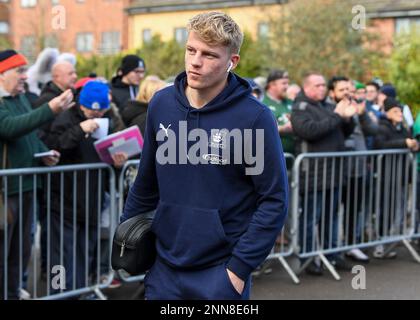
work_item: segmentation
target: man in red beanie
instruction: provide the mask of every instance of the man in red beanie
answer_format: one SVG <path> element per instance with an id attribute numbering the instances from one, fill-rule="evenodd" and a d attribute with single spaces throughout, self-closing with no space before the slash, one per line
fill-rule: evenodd
<path id="1" fill-rule="evenodd" d="M 27 79 L 26 70 L 27 61 L 24 56 L 13 50 L 0 51 L 0 158 L 7 161 L 2 161 L 2 169 L 35 167 L 40 165 L 39 158 L 35 158 L 33 154 L 49 150 L 40 140 L 35 133 L 36 129 L 62 111 L 72 106 L 73 95 L 69 90 L 33 111 L 31 106 L 24 94 L 24 84 Z M 2 209 L 0 213 L 0 264 L 0 299 L 18 299 L 19 283 L 28 263 L 31 250 L 31 232 L 33 212 L 33 201 L 34 181 L 31 175 L 21 177 L 8 177 L 6 196 L 1 189 L 2 199 L 7 200 L 8 208 L 7 213 Z M 40 158 L 45 165 L 54 165 L 58 162 L 60 155 L 57 151 L 53 151 L 53 155 Z M 4 279 L 5 260 L 7 256 L 7 270 L 6 279 Z"/>

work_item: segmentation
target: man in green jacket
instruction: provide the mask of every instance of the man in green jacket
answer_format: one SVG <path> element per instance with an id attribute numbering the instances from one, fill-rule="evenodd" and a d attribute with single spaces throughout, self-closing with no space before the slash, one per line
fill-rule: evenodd
<path id="1" fill-rule="evenodd" d="M 73 96 L 70 89 L 34 111 L 24 94 L 24 84 L 27 79 L 26 68 L 27 61 L 24 56 L 13 50 L 0 51 L 0 159 L 2 159 L 2 169 L 35 167 L 40 165 L 40 161 L 49 166 L 57 164 L 59 160 L 60 154 L 53 150 L 51 155 L 36 159 L 33 154 L 48 151 L 47 147 L 38 139 L 35 130 L 43 124 L 54 118 L 55 115 L 71 107 Z M 21 280 L 29 260 L 31 249 L 31 231 L 33 216 L 33 196 L 34 182 L 31 174 L 20 178 L 16 176 L 1 180 L 1 188 L 2 198 L 7 205 L 8 212 L 4 209 L 0 214 L 2 221 L 0 231 L 0 299 L 18 299 Z M 4 279 L 5 260 L 7 256 L 7 270 L 6 279 Z"/>
<path id="2" fill-rule="evenodd" d="M 263 101 L 264 104 L 270 108 L 276 118 L 284 152 L 293 154 L 295 153 L 293 129 L 290 120 L 290 116 L 292 108 L 292 101 L 287 98 L 287 91 L 289 83 L 288 73 L 283 70 L 272 70 L 267 77 L 266 90 Z"/>
<path id="3" fill-rule="evenodd" d="M 420 232 L 420 152 L 418 152 L 417 155 L 417 201 L 416 199 L 417 205 L 417 213 L 419 218 L 417 226 L 418 229 L 417 232 Z M 413 135 L 415 139 L 417 139 L 418 143 L 420 143 L 420 113 L 419 113 L 416 118 L 415 122 L 413 126 Z M 419 249 L 420 247 L 420 241 L 419 243 Z"/>

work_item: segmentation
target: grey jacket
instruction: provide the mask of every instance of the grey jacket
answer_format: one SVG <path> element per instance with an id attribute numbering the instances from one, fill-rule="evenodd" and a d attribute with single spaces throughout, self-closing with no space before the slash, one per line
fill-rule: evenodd
<path id="1" fill-rule="evenodd" d="M 366 136 L 374 136 L 378 133 L 379 125 L 373 121 L 370 117 L 366 111 L 364 114 L 354 116 L 353 118 L 355 125 L 354 131 L 345 141 L 345 146 L 347 151 L 364 151 L 368 150 L 366 143 Z M 355 177 L 359 177 L 363 175 L 368 169 L 363 166 L 367 166 L 366 157 L 359 157 L 350 159 L 347 174 L 350 172 L 350 176 Z"/>

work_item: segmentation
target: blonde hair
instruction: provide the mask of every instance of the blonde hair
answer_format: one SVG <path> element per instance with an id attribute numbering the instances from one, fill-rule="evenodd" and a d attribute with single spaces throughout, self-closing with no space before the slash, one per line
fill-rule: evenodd
<path id="1" fill-rule="evenodd" d="M 137 101 L 145 103 L 149 103 L 155 93 L 156 92 L 166 86 L 166 83 L 157 76 L 153 75 L 148 75 L 142 82 L 139 89 L 139 92 L 136 98 Z"/>
<path id="2" fill-rule="evenodd" d="M 231 17 L 224 13 L 213 11 L 215 12 L 202 13 L 191 18 L 187 26 L 188 32 L 194 31 L 206 43 L 210 45 L 222 45 L 230 48 L 231 53 L 239 54 L 240 48 L 243 41 L 243 34 L 238 25 Z"/>

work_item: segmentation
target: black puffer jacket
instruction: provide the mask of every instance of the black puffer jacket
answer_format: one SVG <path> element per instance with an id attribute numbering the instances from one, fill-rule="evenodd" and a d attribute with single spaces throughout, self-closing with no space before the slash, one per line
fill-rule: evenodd
<path id="1" fill-rule="evenodd" d="M 53 123 L 51 130 L 52 134 L 55 138 L 55 143 L 48 147 L 58 150 L 61 154 L 60 165 L 67 165 L 97 163 L 101 161 L 94 147 L 95 139 L 90 136 L 86 136 L 80 127 L 80 123 L 86 120 L 84 115 L 79 106 L 75 106 L 59 115 Z M 93 226 L 97 224 L 98 211 L 102 209 L 101 204 L 98 205 L 98 198 L 100 193 L 103 200 L 107 178 L 104 173 L 100 184 L 98 170 L 90 170 L 88 173 L 81 171 L 77 173 L 77 177 L 75 180 L 72 172 L 64 173 L 63 178 L 63 200 L 64 216 L 66 220 L 73 221 L 73 199 L 77 204 L 75 209 L 78 222 L 85 222 L 87 212 L 89 225 Z M 59 213 L 60 209 L 61 193 L 60 189 L 61 177 L 59 174 L 53 174 L 51 180 L 52 185 L 51 194 L 51 207 L 55 213 Z M 109 134 L 114 132 L 115 122 L 111 117 L 112 113 L 107 112 L 104 117 L 110 118 L 109 129 Z M 76 195 L 73 194 L 73 182 L 76 182 Z M 89 196 L 88 204 L 86 206 L 87 196 Z M 89 180 L 87 184 L 87 175 Z"/>
<path id="2" fill-rule="evenodd" d="M 396 157 L 392 155 L 383 155 L 381 166 L 382 172 L 381 176 L 380 193 L 382 195 L 388 195 L 394 192 L 393 181 L 394 180 L 396 184 L 402 186 L 406 183 L 411 183 L 413 177 L 409 174 L 407 175 L 410 171 L 406 169 L 407 163 L 404 158 Z M 409 133 L 402 123 L 394 126 L 391 121 L 386 118 L 381 118 L 379 122 L 379 131 L 375 139 L 374 145 L 375 149 L 407 149 L 406 139 L 411 137 Z M 386 204 L 388 200 L 381 199 L 381 205 Z"/>
<path id="3" fill-rule="evenodd" d="M 54 82 L 50 81 L 49 81 L 43 88 L 39 97 L 35 103 L 33 104 L 34 108 L 36 108 L 47 102 L 51 101 L 54 98 L 62 94 L 63 92 Z"/>
<path id="4" fill-rule="evenodd" d="M 57 97 L 64 92 L 53 82 L 49 81 L 43 88 L 39 97 L 33 104 L 33 108 L 37 108 L 45 103 L 49 102 L 56 97 Z M 47 146 L 53 142 L 48 140 L 53 139 L 51 133 L 51 127 L 54 120 L 51 120 L 39 128 L 38 132 L 38 136 Z M 73 93 L 75 96 L 76 91 L 73 89 Z M 76 95 L 73 101 L 76 101 Z"/>
<path id="5" fill-rule="evenodd" d="M 298 139 L 297 146 L 298 153 L 315 152 L 339 152 L 345 150 L 345 139 L 353 132 L 355 124 L 353 120 L 347 121 L 343 120 L 338 114 L 334 113 L 335 106 L 326 102 L 317 102 L 308 98 L 302 91 L 297 97 L 292 108 L 291 119 L 294 132 Z M 334 169 L 338 170 L 340 161 L 328 159 L 325 161 L 321 160 L 316 163 L 314 160 L 305 161 L 302 165 L 302 169 L 301 184 L 308 182 L 308 186 L 309 190 L 313 190 L 315 183 L 319 192 L 324 187 L 329 190 L 332 185 L 338 187 L 338 171 L 335 171 L 333 178 L 332 176 Z M 304 192 L 304 185 L 301 185 L 300 190 Z M 308 181 L 306 181 L 306 173 L 308 176 Z"/>
<path id="6" fill-rule="evenodd" d="M 127 106 L 121 113 L 122 118 L 126 126 L 129 127 L 134 125 L 138 126 L 143 136 L 145 131 L 148 104 L 137 101 L 130 100 L 127 105 Z"/>
<path id="7" fill-rule="evenodd" d="M 375 149 L 399 149 L 399 148 L 403 149 L 407 148 L 406 141 L 407 138 L 410 138 L 410 134 L 402 124 L 394 126 L 391 121 L 385 118 L 381 118 L 379 122 L 379 131 L 376 137 L 374 147 L 375 145 Z"/>
<path id="8" fill-rule="evenodd" d="M 122 78 L 119 76 L 115 76 L 111 81 L 112 100 L 116 105 L 121 113 L 125 107 L 126 107 L 129 100 L 134 100 L 138 92 L 138 86 L 131 86 L 122 82 Z"/>

